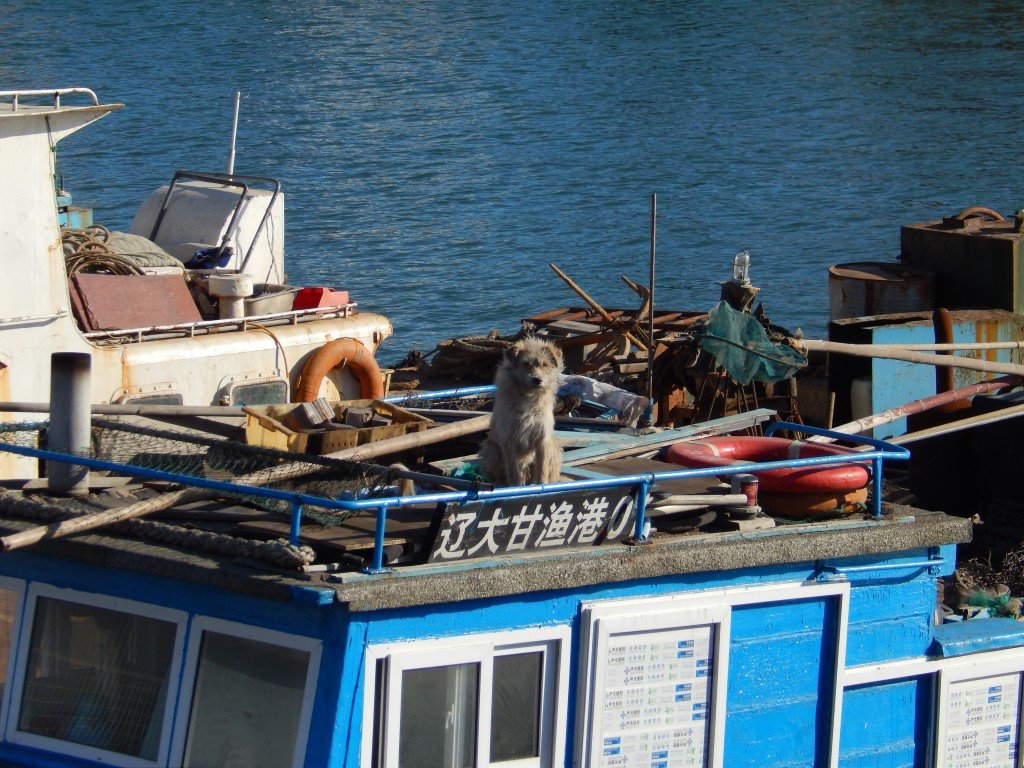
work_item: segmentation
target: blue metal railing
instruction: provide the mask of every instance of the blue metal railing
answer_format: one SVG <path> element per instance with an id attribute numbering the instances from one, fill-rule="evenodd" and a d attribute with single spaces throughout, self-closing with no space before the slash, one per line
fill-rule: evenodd
<path id="1" fill-rule="evenodd" d="M 376 510 L 376 521 L 372 565 L 363 570 L 368 573 L 385 573 L 383 554 L 388 509 L 425 504 L 458 503 L 518 498 L 560 492 L 599 489 L 631 485 L 637 486 L 634 540 L 644 542 L 647 496 L 651 486 L 657 482 L 677 479 L 752 474 L 765 470 L 872 461 L 873 470 L 872 517 L 881 518 L 881 474 L 884 460 L 904 460 L 910 457 L 909 450 L 876 439 L 843 434 L 786 422 L 779 422 L 766 429 L 767 436 L 781 430 L 824 436 L 860 444 L 872 449 L 851 455 L 843 454 L 736 465 L 732 467 L 688 469 L 503 488 L 438 492 L 405 496 L 357 499 L 330 499 L 294 492 L 220 481 L 55 452 L 0 442 L 0 451 L 52 461 L 76 464 L 94 469 L 171 482 L 176 484 L 237 495 L 286 501 L 291 505 L 290 543 L 297 545 L 301 530 L 301 509 L 304 504 L 345 511 Z M 36 425 L 21 424 L 22 431 Z"/>

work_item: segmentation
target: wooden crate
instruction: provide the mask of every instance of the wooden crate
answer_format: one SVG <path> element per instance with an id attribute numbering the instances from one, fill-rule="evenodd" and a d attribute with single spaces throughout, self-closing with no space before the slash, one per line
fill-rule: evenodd
<path id="1" fill-rule="evenodd" d="M 386 416 L 393 421 L 388 425 L 356 429 L 299 431 L 289 426 L 289 414 L 297 408 L 300 404 L 290 404 L 246 407 L 247 421 L 245 428 L 246 443 L 299 453 L 327 454 L 410 433 L 424 430 L 433 422 L 418 414 L 413 413 L 393 404 L 377 400 L 351 400 L 330 403 L 338 418 L 349 407 L 371 407 L 375 413 Z"/>

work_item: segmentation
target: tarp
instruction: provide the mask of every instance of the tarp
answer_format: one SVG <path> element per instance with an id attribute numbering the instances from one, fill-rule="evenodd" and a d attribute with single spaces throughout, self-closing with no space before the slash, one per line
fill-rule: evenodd
<path id="1" fill-rule="evenodd" d="M 806 357 L 789 345 L 773 343 L 758 320 L 749 313 L 737 311 L 723 300 L 709 313 L 708 322 L 696 338 L 699 346 L 713 356 L 721 367 L 740 384 L 745 386 L 752 381 L 771 383 L 787 379 L 808 363 Z"/>

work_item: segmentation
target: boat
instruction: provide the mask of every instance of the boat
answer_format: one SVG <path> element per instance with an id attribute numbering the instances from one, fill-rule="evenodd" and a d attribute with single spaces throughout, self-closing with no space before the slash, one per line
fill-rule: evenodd
<path id="1" fill-rule="evenodd" d="M 69 194 L 55 186 L 58 142 L 123 106 L 103 102 L 88 88 L 0 92 L 0 163 L 7 181 L 0 197 L 0 247 L 4 251 L 7 278 L 0 289 L 4 316 L 0 321 L 0 398 L 10 402 L 39 402 L 50 392 L 51 357 L 55 352 L 82 356 L 92 382 L 91 404 L 231 406 L 287 402 L 295 396 L 304 366 L 311 362 L 318 375 L 302 384 L 308 396 L 360 397 L 359 365 L 346 366 L 336 343 L 347 338 L 367 351 L 362 363 L 379 373 L 372 354 L 393 329 L 385 316 L 359 310 L 345 291 L 284 285 L 284 196 L 276 180 L 236 174 L 177 171 L 171 182 L 142 201 L 129 233 L 112 233 L 93 222 L 93 211 L 72 205 Z M 15 462 L 7 455 L 0 477 L 21 477 L 32 469 L 29 462 Z"/>
<path id="2" fill-rule="evenodd" d="M 564 480 L 547 486 L 496 488 L 443 475 L 418 477 L 412 495 L 399 495 L 382 467 L 359 465 L 365 487 L 340 495 L 324 489 L 353 470 L 332 456 L 282 454 L 114 422 L 99 424 L 99 445 L 122 445 L 126 458 L 74 456 L 34 447 L 36 425 L 5 423 L 0 450 L 52 462 L 68 462 L 97 473 L 90 496 L 75 500 L 28 485 L 0 490 L 0 646 L 6 650 L 0 759 L 6 765 L 220 766 L 583 765 L 960 765 L 979 756 L 1006 766 L 1018 743 L 1024 626 L 1009 619 L 939 623 L 936 618 L 938 577 L 953 573 L 956 546 L 971 536 L 970 520 L 884 502 L 874 484 L 870 514 L 771 526 L 757 525 L 748 482 L 758 470 L 850 461 L 844 454 L 724 468 L 686 469 L 643 457 L 659 447 L 698 436 L 736 432 L 771 417 L 765 410 L 648 434 L 565 432 Z M 869 438 L 852 438 L 872 465 L 906 457 L 906 450 Z M 348 458 L 389 455 L 387 443 L 407 448 L 407 434 L 348 449 Z M 290 487 L 257 482 L 246 467 L 295 479 L 304 472 L 311 480 Z M 721 489 L 710 474 L 742 473 L 740 494 Z M 720 525 L 698 527 L 681 501 L 698 504 Z M 773 428 L 845 437 L 781 422 Z M 425 430 L 459 430 L 457 421 Z"/>
<path id="3" fill-rule="evenodd" d="M 777 412 L 762 405 L 659 429 L 561 429 L 563 477 L 548 485 L 496 488 L 470 473 L 467 458 L 489 421 L 486 414 L 455 415 L 465 391 L 351 400 L 349 390 L 302 404 L 240 402 L 215 415 L 236 420 L 232 436 L 153 423 L 151 416 L 218 400 L 179 393 L 183 405 L 112 402 L 102 376 L 69 375 L 57 358 L 58 396 L 46 404 L 50 419 L 27 421 L 14 409 L 0 426 L 0 454 L 46 473 L 8 478 L 0 489 L 0 763 L 15 766 L 366 768 L 501 766 L 513 768 L 1018 765 L 1024 672 L 1024 624 L 1005 617 L 971 619 L 943 608 L 937 592 L 973 531 L 970 518 L 915 507 L 886 496 L 883 471 L 911 454 L 889 440 L 777 420 Z M 778 520 L 759 507 L 758 472 L 851 465 L 871 471 L 865 512 L 812 519 Z M 686 469 L 656 458 L 666 446 L 754 431 L 769 437 L 832 439 L 858 451 Z M 110 110 L 95 103 L 71 109 L 57 104 L 28 113 L 27 126 L 50 123 L 55 135 Z M 38 308 L 18 307 L 30 326 L 73 329 Z M 292 309 L 282 327 L 293 328 L 354 318 L 308 318 Z M 48 160 L 32 184 L 39 201 L 53 195 Z M 446 407 L 447 421 L 418 419 L 424 400 Z M 127 346 L 158 350 L 165 339 L 142 333 Z M 218 335 L 171 326 L 172 342 Z M 87 449 L 60 440 L 84 421 Z M 224 319 L 226 331 L 247 339 L 245 317 Z M 63 264 L 51 259 L 45 265 L 63 289 Z M 57 467 L 70 467 L 77 483 L 68 489 Z M 396 417 L 385 427 L 373 422 L 382 410 Z M 55 247 L 54 228 L 35 239 Z M 242 270 L 225 274 L 225 294 Z"/>

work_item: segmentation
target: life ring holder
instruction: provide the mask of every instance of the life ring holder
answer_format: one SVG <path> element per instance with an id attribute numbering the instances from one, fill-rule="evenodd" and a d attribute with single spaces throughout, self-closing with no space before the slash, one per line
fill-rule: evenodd
<path id="1" fill-rule="evenodd" d="M 743 464 L 856 453 L 844 447 L 771 437 L 722 436 L 695 441 L 675 443 L 664 450 L 662 456 L 664 461 L 692 468 L 732 467 Z M 844 493 L 864 488 L 870 478 L 869 470 L 862 463 L 774 469 L 756 472 L 762 492 L 803 494 Z"/>
<path id="2" fill-rule="evenodd" d="M 345 367 L 352 371 L 359 383 L 361 399 L 381 399 L 385 393 L 382 372 L 372 353 L 364 344 L 353 338 L 339 338 L 325 343 L 311 354 L 304 365 L 299 378 L 292 402 L 309 402 L 318 399 L 321 384 L 329 371 L 337 367 Z"/>

